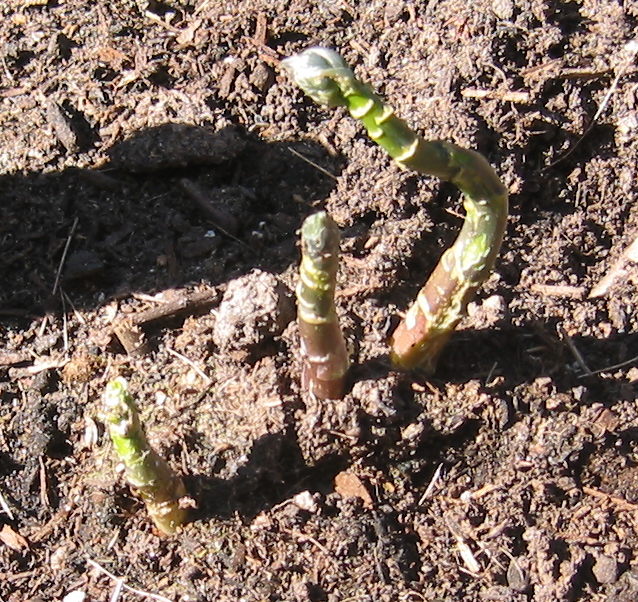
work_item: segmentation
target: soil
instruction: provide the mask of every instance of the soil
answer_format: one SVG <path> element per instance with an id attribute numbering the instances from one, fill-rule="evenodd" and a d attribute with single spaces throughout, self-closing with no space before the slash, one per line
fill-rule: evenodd
<path id="1" fill-rule="evenodd" d="M 211 2 L 4 0 L 0 43 L 0 601 L 98 600 L 247 601 L 628 601 L 638 599 L 638 317 L 638 270 L 624 251 L 638 235 L 637 193 L 638 129 L 637 5 L 629 0 L 439 0 Z M 461 198 L 454 186 L 402 170 L 367 138 L 361 126 L 342 110 L 322 110 L 295 88 L 278 66 L 280 59 L 317 43 L 334 47 L 405 119 L 429 139 L 444 139 L 485 154 L 511 192 L 511 218 L 498 264 L 431 376 L 390 370 L 387 337 L 462 223 Z M 301 367 L 294 307 L 299 224 L 314 210 L 327 209 L 342 229 L 342 260 L 337 303 L 354 360 L 345 400 L 321 404 L 300 390 Z M 183 476 L 193 506 L 190 523 L 173 537 L 160 537 L 122 475 L 100 416 L 104 383 L 118 375 L 128 378 L 153 444 Z"/>

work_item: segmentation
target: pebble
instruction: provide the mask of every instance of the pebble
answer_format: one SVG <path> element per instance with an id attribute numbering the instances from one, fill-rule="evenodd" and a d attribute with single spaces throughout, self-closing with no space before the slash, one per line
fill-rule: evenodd
<path id="1" fill-rule="evenodd" d="M 614 558 L 605 555 L 601 555 L 597 557 L 592 569 L 593 575 L 600 584 L 606 584 L 615 583 L 618 579 L 619 568 L 618 563 Z"/>

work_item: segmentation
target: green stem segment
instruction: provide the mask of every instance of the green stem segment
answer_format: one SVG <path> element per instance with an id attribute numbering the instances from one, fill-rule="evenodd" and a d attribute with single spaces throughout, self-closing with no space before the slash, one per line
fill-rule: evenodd
<path id="1" fill-rule="evenodd" d="M 492 270 L 503 239 L 508 213 L 507 190 L 483 155 L 444 141 L 427 141 L 411 130 L 404 121 L 396 117 L 392 109 L 366 85 L 358 80 L 339 54 L 329 49 L 315 47 L 284 60 L 283 65 L 291 74 L 296 83 L 315 101 L 327 107 L 345 106 L 353 117 L 361 121 L 372 139 L 387 151 L 399 165 L 452 182 L 465 194 L 466 219 L 459 235 L 451 248 L 444 253 L 435 269 L 391 338 L 391 356 L 396 367 L 407 369 L 419 366 L 433 372 L 439 353 L 466 312 L 467 304 Z"/>
<path id="2" fill-rule="evenodd" d="M 304 221 L 301 231 L 302 258 L 300 268 L 300 277 L 297 289 L 298 315 L 302 353 L 305 359 L 304 374 L 304 386 L 319 399 L 341 399 L 345 392 L 345 380 L 349 365 L 348 355 L 335 308 L 334 297 L 339 260 L 339 246 L 340 236 L 338 226 L 327 213 L 323 211 L 310 216 Z"/>
<path id="3" fill-rule="evenodd" d="M 138 411 L 132 398 L 128 391 L 128 384 L 124 378 L 120 377 L 107 384 L 104 399 L 105 417 L 114 446 L 118 456 L 125 466 L 127 480 L 136 490 L 144 502 L 150 515 L 158 529 L 167 534 L 175 533 L 176 528 L 185 522 L 187 513 L 185 508 L 180 507 L 180 499 L 187 494 L 182 481 L 172 470 L 164 459 L 159 456 L 149 444 L 140 422 Z"/>

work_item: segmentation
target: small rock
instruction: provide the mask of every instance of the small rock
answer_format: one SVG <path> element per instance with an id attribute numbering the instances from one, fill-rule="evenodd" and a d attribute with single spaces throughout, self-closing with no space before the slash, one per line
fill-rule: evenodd
<path id="1" fill-rule="evenodd" d="M 42 355 L 44 352 L 49 351 L 57 345 L 61 338 L 61 335 L 58 333 L 53 333 L 37 337 L 34 343 L 34 348 L 37 354 Z"/>
<path id="2" fill-rule="evenodd" d="M 249 79 L 250 83 L 261 92 L 264 92 L 274 81 L 274 77 L 270 69 L 263 62 L 259 62 L 250 74 Z"/>
<path id="3" fill-rule="evenodd" d="M 84 602 L 86 599 L 86 593 L 80 590 L 76 590 L 71 592 L 64 597 L 62 602 Z"/>
<path id="4" fill-rule="evenodd" d="M 342 471 L 335 476 L 334 481 L 334 486 L 335 492 L 339 493 L 344 499 L 360 499 L 366 508 L 373 508 L 374 504 L 371 496 L 362 480 L 357 475 L 352 472 L 346 471 Z"/>
<path id="5" fill-rule="evenodd" d="M 291 500 L 302 510 L 304 510 L 314 514 L 318 511 L 318 506 L 313 496 L 310 492 L 306 490 L 299 493 L 294 496 Z"/>
<path id="6" fill-rule="evenodd" d="M 614 558 L 604 555 L 599 555 L 593 566 L 592 571 L 597 581 L 601 584 L 606 584 L 615 583 L 618 579 L 619 568 L 618 563 Z"/>
<path id="7" fill-rule="evenodd" d="M 70 255 L 67 260 L 66 264 L 64 277 L 65 281 L 87 278 L 96 275 L 104 269 L 105 265 L 101 258 L 94 252 L 86 250 L 80 250 Z"/>
<path id="8" fill-rule="evenodd" d="M 635 602 L 638 597 L 638 573 L 634 571 L 628 571 L 622 575 L 615 585 L 611 589 L 605 602 Z"/>
<path id="9" fill-rule="evenodd" d="M 521 593 L 525 591 L 529 585 L 529 580 L 527 572 L 525 569 L 526 560 L 522 558 L 512 558 L 509 564 L 507 572 L 507 581 L 510 588 L 515 591 Z"/>
<path id="10" fill-rule="evenodd" d="M 472 321 L 472 327 L 480 329 L 484 329 L 492 327 L 505 318 L 507 314 L 507 304 L 504 298 L 499 295 L 492 295 L 483 301 L 480 305 L 475 302 L 469 303 L 467 309 L 468 315 Z"/>

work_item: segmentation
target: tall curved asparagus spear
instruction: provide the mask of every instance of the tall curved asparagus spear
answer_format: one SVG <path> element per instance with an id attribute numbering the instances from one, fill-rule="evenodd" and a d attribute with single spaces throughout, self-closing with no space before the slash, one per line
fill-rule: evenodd
<path id="1" fill-rule="evenodd" d="M 105 417 L 116 452 L 125 466 L 127 479 L 139 494 L 156 526 L 165 534 L 171 534 L 186 521 L 186 510 L 180 506 L 180 499 L 187 494 L 181 478 L 175 475 L 164 459 L 159 456 L 149 444 L 139 419 L 138 411 L 132 398 L 128 391 L 128 384 L 124 378 L 120 377 L 107 384 L 104 397 L 104 405 Z"/>
<path id="2" fill-rule="evenodd" d="M 504 234 L 508 211 L 507 191 L 490 165 L 482 155 L 444 141 L 426 141 L 395 115 L 393 110 L 365 84 L 355 78 L 354 74 L 339 54 L 326 48 L 314 47 L 281 62 L 305 93 L 318 103 L 328 107 L 345 106 L 353 117 L 361 121 L 372 139 L 387 151 L 399 165 L 452 182 L 465 194 L 466 219 L 459 235 L 451 248 L 444 253 L 435 269 L 393 335 L 391 341 L 391 356 L 396 367 L 408 369 L 419 366 L 432 372 L 439 354 L 466 311 L 467 305 L 493 268 Z"/>
<path id="3" fill-rule="evenodd" d="M 323 211 L 310 216 L 304 221 L 301 231 L 302 258 L 300 268 L 300 277 L 297 289 L 298 309 L 298 319 L 302 351 L 305 361 L 303 381 L 305 388 L 320 399 L 341 399 L 345 391 L 345 380 L 349 365 L 349 361 L 345 343 L 340 327 L 334 304 L 334 297 L 338 267 L 340 233 L 336 224 L 326 212 Z"/>

